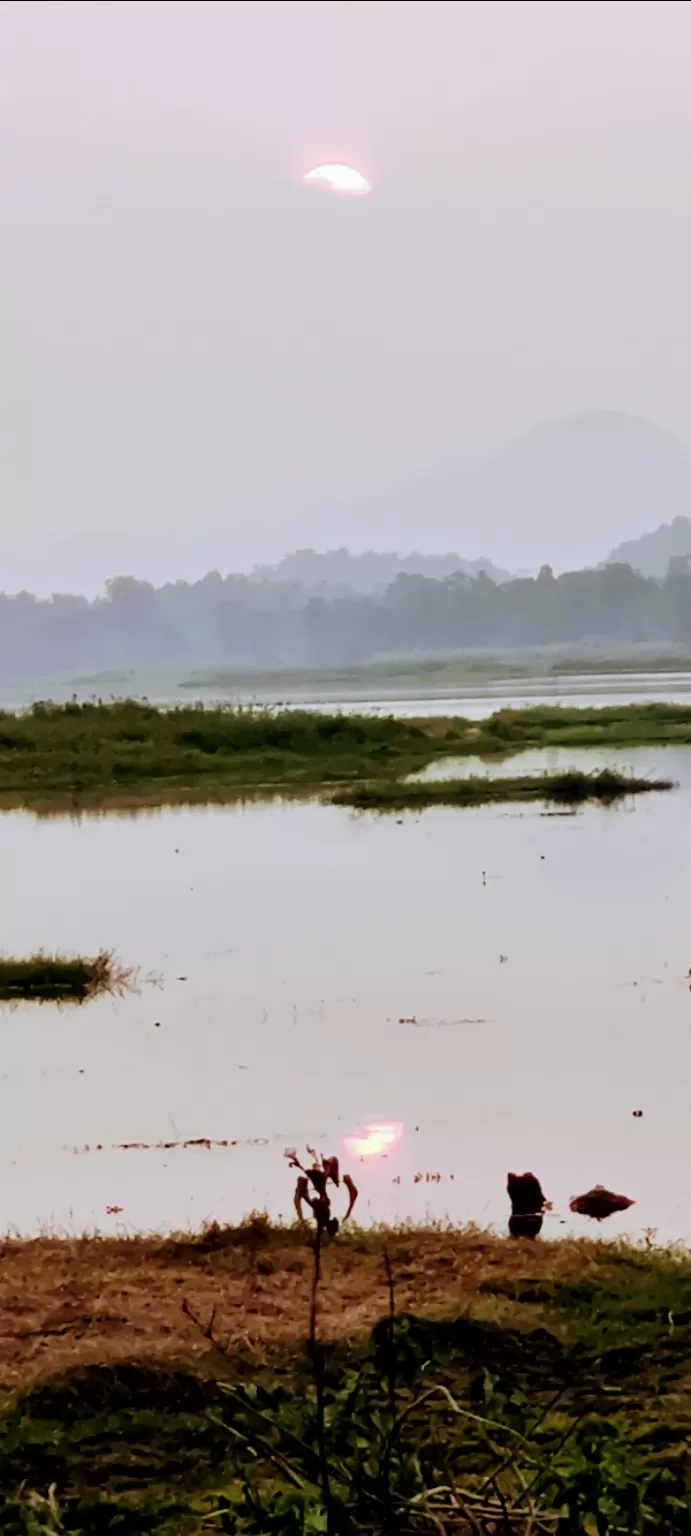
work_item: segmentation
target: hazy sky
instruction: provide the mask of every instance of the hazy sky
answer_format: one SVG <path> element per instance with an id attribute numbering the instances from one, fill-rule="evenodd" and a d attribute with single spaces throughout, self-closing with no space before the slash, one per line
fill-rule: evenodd
<path id="1" fill-rule="evenodd" d="M 0 0 L 0 502 L 4 540 L 36 540 L 37 560 L 57 534 L 135 530 L 191 538 L 197 529 L 226 528 L 230 564 L 270 557 L 299 542 L 396 545 L 395 511 L 380 530 L 331 509 L 331 490 L 402 477 L 413 467 L 449 461 L 547 418 L 597 406 L 645 415 L 691 440 L 691 5 L 685 0 L 467 0 L 254 0 Z M 300 182 L 311 163 L 342 157 L 365 171 L 375 190 L 366 200 L 337 200 Z M 509 557 L 461 519 L 458 526 L 420 530 L 420 543 Z"/>

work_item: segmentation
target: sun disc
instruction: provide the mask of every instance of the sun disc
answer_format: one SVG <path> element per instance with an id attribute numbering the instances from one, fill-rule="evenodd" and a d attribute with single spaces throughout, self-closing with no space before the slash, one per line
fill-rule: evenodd
<path id="1" fill-rule="evenodd" d="M 309 171 L 303 178 L 304 184 L 314 184 L 323 186 L 334 192 L 355 195 L 363 195 L 369 193 L 371 188 L 365 177 L 356 169 L 347 164 L 322 164 Z"/>

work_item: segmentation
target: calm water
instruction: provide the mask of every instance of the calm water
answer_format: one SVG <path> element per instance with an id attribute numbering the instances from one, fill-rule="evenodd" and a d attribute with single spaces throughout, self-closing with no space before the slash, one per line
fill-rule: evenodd
<path id="1" fill-rule="evenodd" d="M 459 715 L 471 719 L 482 719 L 499 709 L 537 706 L 541 704 L 587 707 L 662 702 L 688 705 L 691 698 L 691 674 L 641 673 L 576 677 L 556 679 L 530 679 L 469 686 L 455 694 L 434 696 L 422 689 L 412 697 L 392 697 L 382 700 L 349 700 L 335 696 L 283 701 L 293 706 L 327 711 L 362 712 L 406 717 Z"/>
<path id="2" fill-rule="evenodd" d="M 615 753 L 529 754 L 532 768 L 619 760 L 639 773 L 669 773 L 683 788 L 608 811 L 589 806 L 577 815 L 546 814 L 538 808 L 433 809 L 399 822 L 313 805 L 169 810 L 137 817 L 42 821 L 25 812 L 0 816 L 0 855 L 4 877 L 3 948 L 17 953 L 42 946 L 89 952 L 108 946 L 143 974 L 140 995 L 59 1011 L 52 1006 L 0 1009 L 0 1228 L 170 1227 L 236 1219 L 256 1206 L 289 1215 L 293 1181 L 282 1151 L 307 1143 L 340 1153 L 361 1187 L 360 1218 L 444 1217 L 506 1224 L 506 1170 L 535 1169 L 556 1208 L 544 1231 L 565 1233 L 569 1197 L 600 1181 L 637 1199 L 635 1208 L 603 1229 L 612 1234 L 656 1228 L 660 1238 L 691 1238 L 691 990 L 691 748 Z M 225 1149 L 116 1150 L 125 1142 L 178 1142 L 200 1136 L 235 1143 Z"/>
<path id="3" fill-rule="evenodd" d="M 436 693 L 423 685 L 411 695 L 371 696 L 344 688 L 332 693 L 304 688 L 292 694 L 259 693 L 238 689 L 221 693 L 220 702 L 229 704 L 316 709 L 325 712 L 341 711 L 408 716 L 433 715 L 459 715 L 478 720 L 501 708 L 537 705 L 542 703 L 590 706 L 661 701 L 688 705 L 691 695 L 691 673 L 677 672 L 664 673 L 643 671 L 636 673 L 593 674 L 469 683 L 454 693 Z M 100 691 L 108 698 L 111 688 L 51 679 L 39 687 L 26 684 L 4 685 L 0 693 L 0 708 L 12 709 L 25 708 L 37 698 L 67 699 L 74 695 L 87 700 Z M 125 680 L 115 691 L 123 694 L 129 688 L 136 697 L 146 696 L 153 702 L 166 706 L 189 705 L 196 695 L 179 687 L 177 674 L 160 675 L 154 674 Z M 211 709 L 220 701 L 211 689 L 199 689 L 206 705 Z"/>

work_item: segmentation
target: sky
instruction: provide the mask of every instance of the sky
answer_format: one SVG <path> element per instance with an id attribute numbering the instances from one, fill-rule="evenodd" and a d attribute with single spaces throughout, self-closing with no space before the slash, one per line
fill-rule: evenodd
<path id="1" fill-rule="evenodd" d="M 596 408 L 642 415 L 691 442 L 691 91 L 691 4 L 679 0 L 232 0 L 0 0 L 0 582 L 89 584 L 103 564 L 141 561 L 143 575 L 182 575 L 215 554 L 229 566 L 248 566 L 301 544 L 395 547 L 411 543 L 523 566 L 515 530 L 493 530 L 490 549 L 468 511 L 398 528 L 395 496 L 385 495 L 376 518 L 361 494 L 485 452 L 547 419 Z M 341 159 L 358 167 L 373 184 L 370 197 L 343 200 L 301 182 L 311 165 Z M 594 557 L 602 532 L 584 521 L 583 559 Z M 562 533 L 557 510 L 549 556 L 558 566 Z"/>

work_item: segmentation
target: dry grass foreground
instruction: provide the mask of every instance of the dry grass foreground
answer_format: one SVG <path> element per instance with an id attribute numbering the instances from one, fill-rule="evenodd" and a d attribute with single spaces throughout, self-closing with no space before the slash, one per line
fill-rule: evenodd
<path id="1" fill-rule="evenodd" d="M 214 1333 L 233 1350 L 264 1360 L 275 1350 L 304 1341 L 307 1330 L 313 1259 L 306 1227 L 278 1228 L 259 1216 L 238 1229 L 212 1226 L 198 1236 L 6 1240 L 0 1251 L 0 1391 L 5 1396 L 44 1377 L 81 1367 L 144 1359 L 153 1363 L 212 1364 L 216 1352 L 183 1310 L 183 1301 L 199 1318 L 208 1319 L 216 1307 Z M 351 1343 L 364 1339 L 389 1306 L 383 1253 L 388 1252 L 394 1278 L 397 1310 L 440 1319 L 467 1315 L 505 1327 L 528 1329 L 561 1316 L 565 1339 L 572 1324 L 580 1338 L 590 1326 L 613 1326 L 615 1332 L 628 1327 L 627 1316 L 665 1319 L 680 1308 L 680 1294 L 691 1309 L 691 1260 L 681 1254 L 650 1252 L 600 1241 L 516 1242 L 473 1229 L 413 1228 L 367 1232 L 353 1228 L 324 1249 L 319 1321 L 320 1336 Z"/>

